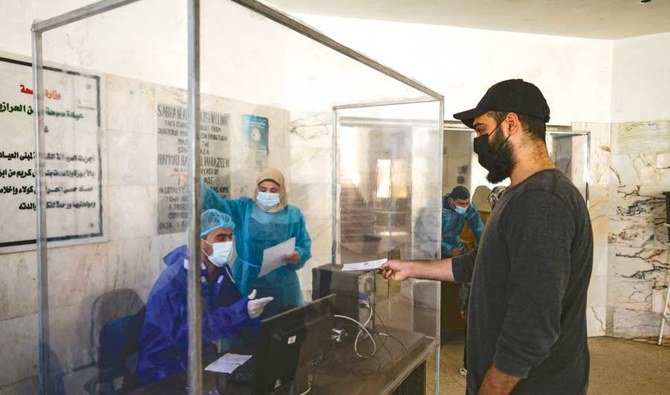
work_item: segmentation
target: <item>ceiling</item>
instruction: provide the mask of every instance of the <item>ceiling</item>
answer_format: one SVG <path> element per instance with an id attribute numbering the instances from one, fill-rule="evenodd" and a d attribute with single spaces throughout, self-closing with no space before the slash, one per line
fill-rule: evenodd
<path id="1" fill-rule="evenodd" d="M 471 28 L 602 39 L 617 39 L 666 32 L 670 32 L 670 0 L 653 0 L 644 4 L 637 0 L 266 0 L 288 12 L 416 23 L 454 26 Z"/>

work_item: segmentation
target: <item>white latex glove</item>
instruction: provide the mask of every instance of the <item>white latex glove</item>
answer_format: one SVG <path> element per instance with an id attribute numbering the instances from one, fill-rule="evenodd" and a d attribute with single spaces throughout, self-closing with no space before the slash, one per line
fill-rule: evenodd
<path id="1" fill-rule="evenodd" d="M 267 297 L 255 299 L 257 293 L 255 289 L 248 296 L 249 302 L 248 300 L 247 308 L 248 314 L 251 319 L 255 319 L 261 315 L 266 305 L 274 299 L 273 297 Z"/>

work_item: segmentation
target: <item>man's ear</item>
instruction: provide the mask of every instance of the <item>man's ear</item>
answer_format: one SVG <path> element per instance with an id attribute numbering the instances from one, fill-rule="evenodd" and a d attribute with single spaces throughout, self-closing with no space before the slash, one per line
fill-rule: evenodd
<path id="1" fill-rule="evenodd" d="M 522 132 L 522 126 L 518 116 L 516 113 L 511 112 L 506 115 L 504 122 L 508 123 L 508 131 L 509 135 L 514 135 L 514 134 Z"/>

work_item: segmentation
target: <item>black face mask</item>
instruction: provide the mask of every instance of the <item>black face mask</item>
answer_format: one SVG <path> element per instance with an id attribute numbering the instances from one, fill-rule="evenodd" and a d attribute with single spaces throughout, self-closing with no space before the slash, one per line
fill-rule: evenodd
<path id="1" fill-rule="evenodd" d="M 474 150 L 477 154 L 479 163 L 488 170 L 487 180 L 493 183 L 497 183 L 509 177 L 514 167 L 515 163 L 513 159 L 511 146 L 507 143 L 509 135 L 504 141 L 500 133 L 495 134 L 504 120 L 497 124 L 493 131 L 489 133 L 475 138 L 474 141 Z M 488 137 L 490 134 L 494 134 L 494 139 L 492 145 L 489 144 Z"/>

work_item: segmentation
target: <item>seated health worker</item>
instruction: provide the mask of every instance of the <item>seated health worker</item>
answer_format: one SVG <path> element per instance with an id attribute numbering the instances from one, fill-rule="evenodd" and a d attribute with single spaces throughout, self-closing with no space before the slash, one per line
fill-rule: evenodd
<path id="1" fill-rule="evenodd" d="M 200 261 L 201 275 L 203 360 L 212 360 L 216 355 L 215 341 L 235 336 L 242 331 L 257 332 L 259 318 L 265 306 L 272 298 L 256 298 L 256 292 L 252 291 L 248 297 L 243 297 L 234 283 L 228 263 L 233 247 L 233 230 L 235 225 L 230 217 L 216 210 L 206 210 L 201 215 L 201 226 Z M 180 371 L 187 369 L 188 357 L 187 284 L 188 267 L 189 263 L 187 245 L 174 249 L 162 259 L 167 266 L 162 272 L 151 290 L 147 304 L 145 318 L 140 335 L 137 373 L 141 383 L 146 384 L 156 381 Z"/>
<path id="2" fill-rule="evenodd" d="M 241 292 L 245 293 L 256 288 L 260 297 L 273 297 L 274 299 L 265 309 L 263 317 L 271 316 L 288 309 L 302 304 L 303 299 L 299 281 L 296 271 L 302 268 L 311 255 L 311 241 L 302 212 L 297 207 L 288 204 L 284 175 L 278 170 L 268 167 L 257 176 L 256 189 L 253 198 L 244 196 L 237 199 L 223 198 L 203 183 L 202 198 L 203 209 L 213 208 L 230 215 L 237 225 L 234 230 L 237 257 L 232 268 L 233 276 Z M 295 237 L 295 251 L 285 257 L 287 264 L 263 276 L 258 277 L 263 261 L 263 250 Z"/>

